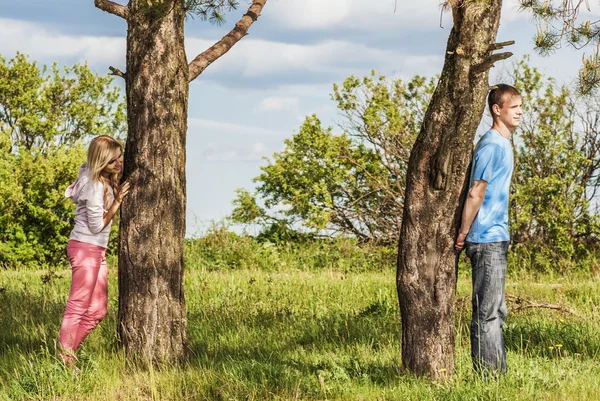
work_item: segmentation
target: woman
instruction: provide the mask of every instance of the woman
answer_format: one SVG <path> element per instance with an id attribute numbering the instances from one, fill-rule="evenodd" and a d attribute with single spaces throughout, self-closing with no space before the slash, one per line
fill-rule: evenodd
<path id="1" fill-rule="evenodd" d="M 118 185 L 118 179 L 123 167 L 122 146 L 114 139 L 107 136 L 98 136 L 91 141 L 87 154 L 87 163 L 80 167 L 78 179 L 65 192 L 65 196 L 72 199 L 76 206 L 74 227 L 71 233 L 67 248 L 67 253 L 72 270 L 72 283 L 60 332 L 59 343 L 62 358 L 68 366 L 73 367 L 77 359 L 76 352 L 80 344 L 105 316 L 107 307 L 107 270 L 105 254 L 108 243 L 112 221 L 129 189 L 129 184 Z"/>

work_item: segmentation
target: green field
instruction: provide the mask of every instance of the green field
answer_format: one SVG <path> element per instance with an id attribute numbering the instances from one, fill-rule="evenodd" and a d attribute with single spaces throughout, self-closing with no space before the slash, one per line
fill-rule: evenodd
<path id="1" fill-rule="evenodd" d="M 253 254 L 240 256 L 227 268 L 227 259 L 232 262 L 236 244 L 220 249 L 216 243 L 198 250 L 188 243 L 188 260 L 185 281 L 191 356 L 185 366 L 165 366 L 150 371 L 130 364 L 124 358 L 116 343 L 117 284 L 115 267 L 111 269 L 109 312 L 104 322 L 95 330 L 82 347 L 78 376 L 66 369 L 57 358 L 55 342 L 69 286 L 70 270 L 60 268 L 56 272 L 0 270 L 0 400 L 264 400 L 268 399 L 431 400 L 600 400 L 600 280 L 592 274 L 569 277 L 517 273 L 513 267 L 507 285 L 507 292 L 540 303 L 562 304 L 571 308 L 579 315 L 539 308 L 510 313 L 505 331 L 509 373 L 498 381 L 486 382 L 472 372 L 469 353 L 470 276 L 467 269 L 461 268 L 458 286 L 456 330 L 457 338 L 457 374 L 444 381 L 433 382 L 401 371 L 400 319 L 394 281 L 393 254 L 340 248 L 328 253 L 327 247 L 284 249 L 269 245 L 255 246 Z"/>

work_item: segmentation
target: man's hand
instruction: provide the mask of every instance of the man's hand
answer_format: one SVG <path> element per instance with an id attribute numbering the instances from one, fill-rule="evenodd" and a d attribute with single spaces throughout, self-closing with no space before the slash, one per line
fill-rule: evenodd
<path id="1" fill-rule="evenodd" d="M 455 250 L 459 252 L 464 248 L 466 239 L 468 235 L 468 232 L 467 234 L 461 233 L 459 233 L 455 243 Z"/>
<path id="2" fill-rule="evenodd" d="M 475 180 L 469 191 L 464 207 L 458 236 L 455 243 L 455 251 L 460 252 L 465 246 L 465 242 L 474 220 L 483 202 L 488 184 L 485 180 Z"/>

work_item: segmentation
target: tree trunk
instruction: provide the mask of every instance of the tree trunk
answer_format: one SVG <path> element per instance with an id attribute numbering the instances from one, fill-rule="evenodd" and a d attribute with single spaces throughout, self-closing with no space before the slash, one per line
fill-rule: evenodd
<path id="1" fill-rule="evenodd" d="M 435 378 L 452 374 L 455 368 L 453 307 L 455 298 L 457 257 L 453 247 L 462 212 L 461 194 L 465 191 L 468 180 L 468 168 L 472 155 L 474 136 L 482 115 L 488 90 L 488 72 L 494 61 L 509 57 L 511 53 L 491 54 L 502 45 L 494 45 L 500 18 L 502 0 L 473 1 L 469 0 L 452 1 L 454 25 L 449 37 L 444 65 L 438 85 L 427 110 L 421 131 L 410 156 L 398 258 L 397 285 L 402 321 L 402 358 L 404 367 L 417 375 L 428 375 Z"/>
<path id="2" fill-rule="evenodd" d="M 186 340 L 186 313 L 183 288 L 183 248 L 185 228 L 186 193 L 185 158 L 189 71 L 184 48 L 184 25 L 185 13 L 183 0 L 164 0 L 150 5 L 146 0 L 131 0 L 128 6 L 128 16 L 126 88 L 128 113 L 128 137 L 125 151 L 124 176 L 131 184 L 132 189 L 122 205 L 119 247 L 119 320 L 118 331 L 128 356 L 152 362 L 181 360 L 185 356 Z"/>

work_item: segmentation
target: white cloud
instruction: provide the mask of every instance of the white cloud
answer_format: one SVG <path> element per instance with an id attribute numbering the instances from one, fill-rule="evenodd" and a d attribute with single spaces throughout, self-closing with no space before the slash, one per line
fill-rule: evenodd
<path id="1" fill-rule="evenodd" d="M 321 84 L 283 84 L 277 87 L 277 90 L 282 94 L 292 95 L 307 98 L 314 97 L 321 98 L 325 95 L 329 94 L 333 92 L 333 83 L 323 83 Z"/>
<path id="2" fill-rule="evenodd" d="M 243 162 L 260 161 L 265 156 L 269 154 L 267 147 L 263 143 L 259 142 L 253 143 L 249 147 L 231 146 L 226 147 L 215 142 L 207 143 L 207 146 L 203 154 L 208 161 L 221 161 L 226 162 L 245 161 Z"/>
<path id="3" fill-rule="evenodd" d="M 379 31 L 390 28 L 396 28 L 407 25 L 413 27 L 423 24 L 429 24 L 433 27 L 438 25 L 440 13 L 439 0 L 423 0 L 417 1 L 395 0 L 325 0 L 286 0 L 268 4 L 264 12 L 265 17 L 282 27 L 299 30 L 322 29 L 337 29 L 342 28 L 369 31 Z"/>
<path id="4" fill-rule="evenodd" d="M 218 61 L 218 68 L 209 68 L 206 73 L 233 73 L 249 79 L 255 78 L 279 80 L 284 76 L 289 78 L 303 76 L 313 81 L 319 81 L 319 74 L 346 76 L 359 69 L 364 70 L 374 68 L 387 72 L 408 69 L 412 71 L 422 71 L 422 64 L 426 73 L 432 74 L 437 72 L 442 61 L 440 55 L 416 56 L 393 50 L 380 49 L 353 41 L 333 40 L 325 40 L 310 44 L 293 44 L 266 40 L 245 38 L 235 48 Z M 58 59 L 65 63 L 71 61 L 86 61 L 100 70 L 106 71 L 110 65 L 123 69 L 125 58 L 125 38 L 116 37 L 76 35 L 67 35 L 53 29 L 29 22 L 0 18 L 0 54 L 9 57 L 17 51 L 28 54 L 35 60 L 49 63 Z M 186 50 L 190 60 L 212 45 L 217 39 L 212 40 L 193 38 L 187 38 Z"/>
<path id="5" fill-rule="evenodd" d="M 308 75 L 318 73 L 339 75 L 344 77 L 355 71 L 358 66 L 364 70 L 372 68 L 390 71 L 401 71 L 405 68 L 417 70 L 422 74 L 432 74 L 438 72 L 442 62 L 441 55 L 433 55 L 418 56 L 407 54 L 394 50 L 379 49 L 359 43 L 337 40 L 328 40 L 313 44 L 294 44 L 262 40 L 245 39 L 236 45 L 235 51 L 227 54 L 219 61 L 219 72 L 236 72 L 247 78 L 255 78 L 278 74 L 294 75 L 301 74 Z M 186 50 L 190 59 L 195 54 L 199 54 L 213 42 L 197 39 L 188 39 Z"/>
<path id="6" fill-rule="evenodd" d="M 428 30 L 438 28 L 441 19 L 443 27 L 451 27 L 452 22 L 450 13 L 441 11 L 441 0 L 345 0 L 286 0 L 267 4 L 263 13 L 265 17 L 280 27 L 297 30 L 334 30 L 347 29 L 370 32 L 376 32 L 380 35 L 395 36 L 400 28 L 423 28 Z M 518 10 L 519 0 L 506 0 L 503 6 L 502 22 L 508 22 L 529 17 Z"/>
<path id="7" fill-rule="evenodd" d="M 12 57 L 17 51 L 30 55 L 32 59 L 47 62 L 52 62 L 60 58 L 68 58 L 80 61 L 86 61 L 90 64 L 102 64 L 107 71 L 109 65 L 122 66 L 125 61 L 125 38 L 97 36 L 80 36 L 66 35 L 52 29 L 28 22 L 23 21 L 0 18 L 0 54 L 6 57 Z"/>
<path id="8" fill-rule="evenodd" d="M 348 16 L 352 8 L 351 3 L 347 0 L 330 0 L 326 1 L 318 0 L 287 0 L 272 3 L 268 6 L 273 9 L 273 14 L 280 25 L 298 29 L 310 29 L 328 27 L 334 26 L 344 21 Z M 267 13 L 272 10 L 267 9 Z"/>
<path id="9" fill-rule="evenodd" d="M 299 100 L 297 97 L 281 96 L 272 96 L 263 99 L 257 107 L 257 110 L 261 112 L 298 112 L 299 106 Z"/>
<path id="10" fill-rule="evenodd" d="M 234 162 L 243 162 L 260 161 L 264 157 L 272 154 L 274 148 L 282 142 L 282 138 L 288 136 L 290 132 L 279 131 L 239 124 L 193 118 L 188 119 L 188 148 L 198 150 L 205 160 L 211 161 Z"/>
<path id="11" fill-rule="evenodd" d="M 245 125 L 203 119 L 190 117 L 188 120 L 188 129 L 189 135 L 199 134 L 204 136 L 219 135 L 233 135 L 256 136 L 278 136 L 283 137 L 287 135 L 287 133 L 276 130 L 262 128 L 260 127 L 253 127 Z"/>
<path id="12" fill-rule="evenodd" d="M 523 19 L 523 20 L 527 19 L 531 19 L 529 13 L 524 12 L 520 10 L 520 0 L 509 0 L 503 2 L 502 12 L 501 17 L 501 23 L 506 23 L 515 21 Z"/>

